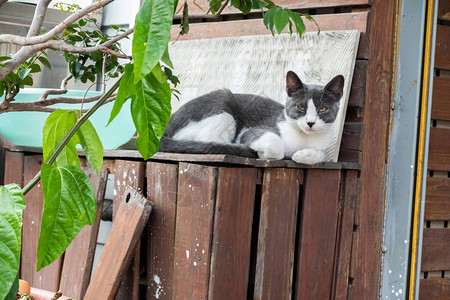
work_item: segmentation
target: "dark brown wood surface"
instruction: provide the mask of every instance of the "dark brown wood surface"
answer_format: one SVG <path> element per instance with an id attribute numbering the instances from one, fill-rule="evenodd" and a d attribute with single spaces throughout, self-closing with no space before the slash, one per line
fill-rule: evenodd
<path id="1" fill-rule="evenodd" d="M 64 295 L 76 299 L 83 299 L 90 281 L 92 268 L 101 216 L 108 173 L 104 168 L 97 175 L 92 168 L 83 168 L 83 170 L 89 178 L 94 189 L 97 204 L 96 215 L 93 226 L 85 226 L 71 243 L 65 252 L 65 257 L 61 274 L 60 289 Z"/>
<path id="2" fill-rule="evenodd" d="M 302 175 L 300 170 L 274 168 L 274 169 L 264 169 L 261 203 L 256 269 L 254 293 L 254 299 L 258 300 L 263 299 L 291 299 L 293 274 L 293 269 L 295 250 L 295 244 L 299 191 Z"/>
<path id="3" fill-rule="evenodd" d="M 297 270 L 297 292 L 296 299 L 329 299 L 332 294 L 333 271 L 338 220 L 340 183 L 340 171 L 334 170 L 308 170 L 305 176 L 304 194 L 302 206 L 298 265 Z"/>
<path id="4" fill-rule="evenodd" d="M 180 163 L 179 166 L 177 210 L 176 219 L 175 247 L 174 260 L 174 274 L 172 288 L 172 299 L 206 299 L 208 295 L 212 231 L 215 198 L 216 192 L 216 184 L 217 168 L 185 163 Z"/>
<path id="5" fill-rule="evenodd" d="M 188 34 L 179 37 L 179 40 L 202 39 L 206 38 L 229 37 L 254 35 L 271 34 L 269 30 L 264 25 L 262 19 L 250 19 L 246 20 L 221 22 L 196 23 L 190 24 L 190 29 Z M 357 57 L 359 59 L 367 59 L 366 38 L 368 12 L 356 12 L 354 13 L 331 14 L 325 15 L 314 15 L 314 18 L 319 25 L 321 31 L 338 30 L 359 30 L 361 34 Z M 171 39 L 176 40 L 179 34 L 180 29 L 179 25 L 173 25 L 171 32 Z M 305 21 L 306 31 L 318 31 L 316 26 L 313 22 Z"/>
<path id="6" fill-rule="evenodd" d="M 367 34 L 368 40 L 368 60 L 364 108 L 364 123 L 362 143 L 361 171 L 360 175 L 361 181 L 361 189 L 359 207 L 359 214 L 360 218 L 359 225 L 356 229 L 355 238 L 353 242 L 356 251 L 354 265 L 353 295 L 351 299 L 376 299 L 379 288 L 381 235 L 382 231 L 384 187 L 385 179 L 386 143 L 387 139 L 391 96 L 391 89 L 393 62 L 393 45 L 396 2 L 388 0 L 373 0 L 371 8 Z"/>
<path id="7" fill-rule="evenodd" d="M 145 162 L 140 162 L 120 160 L 116 160 L 114 167 L 115 180 L 114 187 L 113 212 L 113 222 L 114 224 L 116 214 L 121 202 L 125 200 L 124 194 L 129 186 L 143 192 L 145 172 Z M 132 261 L 126 275 L 123 277 L 123 281 L 117 293 L 116 300 L 137 300 L 138 298 L 139 281 L 140 259 L 140 241 L 138 241 Z"/>
<path id="8" fill-rule="evenodd" d="M 439 69 L 450 70 L 450 51 L 449 47 L 450 41 L 450 26 L 441 25 L 437 25 L 436 37 L 435 56 L 435 68 Z"/>
<path id="9" fill-rule="evenodd" d="M 172 298 L 172 285 L 174 258 L 174 250 L 175 230 L 178 177 L 178 164 L 169 164 L 153 162 L 147 162 L 147 196 L 149 200 L 153 202 L 153 209 L 147 227 L 147 288 L 146 297 L 148 300 L 157 299 L 166 300 Z"/>
<path id="10" fill-rule="evenodd" d="M 362 150 L 362 143 L 361 145 L 362 137 L 362 132 L 364 124 L 360 123 L 352 122 L 348 122 L 344 124 L 344 125 L 339 154 L 339 161 L 347 161 L 359 163 L 360 161 L 360 157 Z"/>
<path id="11" fill-rule="evenodd" d="M 36 273 L 37 252 L 37 248 L 40 230 L 41 220 L 44 200 L 41 183 L 40 182 L 31 190 L 25 196 L 26 208 L 23 214 L 21 273 L 22 279 L 27 281 L 34 287 L 56 292 L 59 288 L 59 284 L 62 264 L 62 259 L 61 257 L 48 266 Z M 40 170 L 42 165 L 42 155 L 24 156 L 24 182 L 25 186 Z"/>
<path id="12" fill-rule="evenodd" d="M 421 268 L 422 272 L 446 270 L 450 270 L 450 228 L 424 228 L 423 234 L 422 255 L 422 259 Z"/>
<path id="13" fill-rule="evenodd" d="M 444 279 L 424 279 L 420 280 L 420 284 L 419 297 L 420 300 L 448 300 L 450 293 L 450 279 L 446 278 Z"/>
<path id="14" fill-rule="evenodd" d="M 348 106 L 351 107 L 364 107 L 365 89 L 366 84 L 367 66 L 367 60 L 357 60 L 355 64 L 354 74 L 353 75 L 352 84 L 349 97 Z"/>
<path id="15" fill-rule="evenodd" d="M 4 184 L 16 183 L 23 188 L 23 179 L 24 161 L 23 163 L 24 158 L 24 154 L 20 152 L 5 151 L 5 161 L 4 180 Z"/>
<path id="16" fill-rule="evenodd" d="M 333 282 L 333 295 L 332 299 L 347 299 L 347 293 L 349 278 L 352 244 L 354 221 L 355 209 L 358 196 L 359 198 L 358 181 L 358 171 L 347 171 L 345 177 L 345 187 L 340 186 L 343 191 L 339 205 L 339 224 L 340 226 L 337 238 L 336 246 L 335 271 Z"/>
<path id="17" fill-rule="evenodd" d="M 428 160 L 428 169 L 438 171 L 450 171 L 450 129 L 434 127 L 430 129 L 429 155 Z"/>
<path id="18" fill-rule="evenodd" d="M 117 210 L 115 218 L 106 242 L 88 288 L 84 300 L 90 300 L 103 299 L 108 300 L 113 299 L 122 281 L 122 278 L 126 273 L 135 252 L 134 250 L 149 217 L 152 208 L 150 202 L 137 191 L 131 188 L 125 190 L 123 202 L 121 201 Z M 132 291 L 129 291 L 129 300 L 132 296 Z"/>
<path id="19" fill-rule="evenodd" d="M 443 120 L 450 121 L 450 92 L 449 94 L 450 86 L 450 78 L 443 77 L 439 77 L 435 76 L 433 82 L 433 94 L 431 114 L 431 118 L 437 120 Z"/>
<path id="20" fill-rule="evenodd" d="M 209 299 L 245 299 L 247 296 L 247 292 L 250 264 L 251 240 L 252 226 L 256 186 L 258 170 L 254 168 L 219 168 L 218 172 L 216 202 L 215 209 L 211 258 L 211 270 L 209 288 Z"/>
<path id="21" fill-rule="evenodd" d="M 275 3 L 280 6 L 285 7 L 292 9 L 324 8 L 327 7 L 351 6 L 356 5 L 368 5 L 370 0 L 348 0 L 344 1 L 340 0 L 328 0 L 324 1 L 314 0 L 305 0 L 301 1 L 295 0 L 279 0 Z M 189 15 L 196 17 L 200 15 L 204 15 L 207 11 L 210 5 L 205 1 L 188 0 Z M 241 12 L 234 8 L 228 8 L 228 7 L 223 10 L 222 15 L 234 14 L 240 14 Z M 179 1 L 177 8 L 177 17 L 179 17 L 182 11 L 178 12 L 184 4 L 184 1 Z M 260 10 L 255 10 L 256 12 L 260 12 Z"/>
<path id="22" fill-rule="evenodd" d="M 439 3 L 438 12 L 438 16 L 439 20 L 441 20 L 450 21 L 450 1 L 448 0 L 440 0 Z"/>
<path id="23" fill-rule="evenodd" d="M 425 213 L 425 220 L 434 221 L 440 220 L 444 221 L 446 220 L 450 220 L 450 178 L 442 178 L 430 177 L 427 179 L 426 188 Z"/>

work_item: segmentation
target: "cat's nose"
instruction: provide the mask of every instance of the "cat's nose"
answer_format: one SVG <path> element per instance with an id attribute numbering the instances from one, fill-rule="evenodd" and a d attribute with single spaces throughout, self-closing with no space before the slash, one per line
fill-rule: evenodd
<path id="1" fill-rule="evenodd" d="M 315 123 L 316 122 L 307 122 L 307 124 L 311 129 Z"/>

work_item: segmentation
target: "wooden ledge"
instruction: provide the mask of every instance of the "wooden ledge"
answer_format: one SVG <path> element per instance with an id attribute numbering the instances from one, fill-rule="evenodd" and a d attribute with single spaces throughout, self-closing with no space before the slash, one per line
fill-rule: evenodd
<path id="1" fill-rule="evenodd" d="M 300 164 L 290 160 L 268 160 L 251 158 L 219 154 L 188 154 L 168 153 L 158 152 L 148 160 L 151 161 L 162 161 L 185 162 L 224 164 L 269 168 L 273 167 L 280 168 L 317 169 L 339 169 L 360 170 L 360 164 L 353 162 L 327 162 L 319 163 L 314 165 Z M 108 158 L 112 159 L 116 158 L 121 159 L 138 159 L 142 160 L 142 157 L 137 150 L 104 150 L 104 158 Z M 3 143 L 3 148 L 10 151 L 21 152 L 42 153 L 42 148 L 17 146 L 10 143 Z M 77 153 L 81 156 L 84 156 L 84 152 L 80 149 Z"/>

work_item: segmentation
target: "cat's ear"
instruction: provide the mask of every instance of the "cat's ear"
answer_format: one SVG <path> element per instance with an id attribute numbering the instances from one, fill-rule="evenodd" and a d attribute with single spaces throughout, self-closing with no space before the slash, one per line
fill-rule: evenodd
<path id="1" fill-rule="evenodd" d="M 324 90 L 327 95 L 337 100 L 338 100 L 342 97 L 343 93 L 344 81 L 344 77 L 341 75 L 337 75 L 325 86 Z"/>
<path id="2" fill-rule="evenodd" d="M 289 96 L 293 95 L 291 94 L 303 88 L 303 84 L 297 74 L 292 71 L 288 71 L 286 78 L 286 91 L 288 95 Z"/>

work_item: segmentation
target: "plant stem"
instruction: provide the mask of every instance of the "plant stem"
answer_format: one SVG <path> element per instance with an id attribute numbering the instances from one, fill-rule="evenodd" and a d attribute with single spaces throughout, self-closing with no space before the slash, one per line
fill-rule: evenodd
<path id="1" fill-rule="evenodd" d="M 116 91 L 119 86 L 122 77 L 121 76 L 107 92 L 101 97 L 97 103 L 93 106 L 79 119 L 68 133 L 63 139 L 49 158 L 45 164 L 52 164 L 63 149 L 67 144 L 71 138 L 75 133 L 88 118 Z M 23 195 L 27 194 L 39 181 L 41 173 L 40 170 L 36 175 L 22 190 Z"/>

